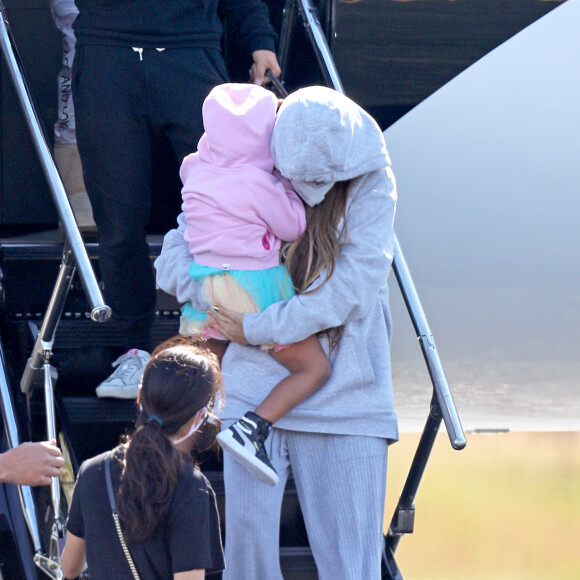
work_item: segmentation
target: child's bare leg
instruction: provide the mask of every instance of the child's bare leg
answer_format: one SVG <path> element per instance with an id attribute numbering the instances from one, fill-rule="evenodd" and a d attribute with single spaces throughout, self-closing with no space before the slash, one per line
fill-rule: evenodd
<path id="1" fill-rule="evenodd" d="M 316 336 L 312 336 L 301 342 L 293 345 L 276 353 L 272 352 L 272 356 L 289 370 L 291 374 L 278 383 L 254 412 L 247 412 L 244 417 L 218 434 L 217 439 L 220 445 L 229 452 L 247 469 L 260 480 L 270 485 L 276 485 L 280 479 L 271 463 L 265 447 L 265 442 L 272 424 L 298 404 L 323 386 L 330 376 L 331 371 L 330 364 Z"/>
<path id="2" fill-rule="evenodd" d="M 221 367 L 222 359 L 226 349 L 230 341 L 225 340 L 221 340 L 213 338 L 205 340 L 205 347 L 213 353 L 217 357 Z"/>
<path id="3" fill-rule="evenodd" d="M 321 346 L 320 342 L 316 336 L 311 336 L 306 339 L 277 352 L 271 351 L 272 356 L 292 373 L 277 384 L 254 412 L 272 424 L 301 402 L 321 388 L 329 378 L 331 373 L 330 363 Z"/>

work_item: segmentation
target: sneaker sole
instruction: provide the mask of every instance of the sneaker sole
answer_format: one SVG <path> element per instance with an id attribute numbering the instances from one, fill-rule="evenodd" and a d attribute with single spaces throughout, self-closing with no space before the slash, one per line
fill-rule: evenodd
<path id="1" fill-rule="evenodd" d="M 271 486 L 277 485 L 279 481 L 278 475 L 271 469 L 249 452 L 236 441 L 230 431 L 227 429 L 217 434 L 217 440 L 221 447 L 230 453 L 236 460 L 259 480 Z"/>
<path id="2" fill-rule="evenodd" d="M 104 386 L 100 386 L 96 388 L 96 393 L 97 397 L 102 398 L 132 399 L 136 399 L 138 395 L 138 387 L 132 388 L 110 387 Z"/>

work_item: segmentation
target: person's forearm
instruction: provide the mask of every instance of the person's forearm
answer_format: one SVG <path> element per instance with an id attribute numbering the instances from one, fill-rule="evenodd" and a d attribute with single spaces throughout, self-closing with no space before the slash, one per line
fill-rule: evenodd
<path id="1" fill-rule="evenodd" d="M 327 282 L 313 292 L 296 296 L 285 302 L 275 303 L 261 313 L 245 315 L 243 321 L 244 336 L 253 345 L 273 343 L 284 344 L 298 342 L 311 335 L 330 328 L 342 325 L 365 316 L 376 300 L 380 290 L 385 284 L 391 264 L 394 241 L 393 228 L 396 194 L 393 176 L 390 181 L 376 175 L 372 179 L 358 184 L 364 193 L 358 193 L 347 213 L 347 244 L 341 251 L 334 271 Z"/>
<path id="2" fill-rule="evenodd" d="M 65 545 L 61 557 L 61 567 L 66 579 L 71 579 L 75 578 L 87 567 L 86 558 L 86 548 L 84 539 L 76 536 L 67 531 Z"/>
<path id="3" fill-rule="evenodd" d="M 20 462 L 18 457 L 19 453 L 18 448 L 8 449 L 6 452 L 0 454 L 0 482 L 7 483 L 13 483 L 15 484 L 22 483 L 20 480 L 22 475 L 21 470 L 19 467 Z"/>

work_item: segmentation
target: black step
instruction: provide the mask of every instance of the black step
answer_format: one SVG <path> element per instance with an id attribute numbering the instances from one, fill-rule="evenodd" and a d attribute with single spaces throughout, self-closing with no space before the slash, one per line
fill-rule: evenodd
<path id="1" fill-rule="evenodd" d="M 136 401 L 106 398 L 100 399 L 96 397 L 78 397 L 70 396 L 61 398 L 67 414 L 68 420 L 71 425 L 86 424 L 101 424 L 105 423 L 126 424 L 132 424 L 135 420 L 137 409 Z"/>
<path id="2" fill-rule="evenodd" d="M 63 313 L 56 330 L 51 363 L 57 370 L 56 401 L 60 427 L 66 432 L 76 464 L 118 444 L 121 436 L 133 428 L 137 410 L 135 400 L 99 399 L 94 394 L 95 387 L 110 374 L 114 348 L 123 346 L 119 331 L 112 322 L 96 323 L 90 320 L 86 298 L 77 274 L 73 280 Z M 20 239 L 0 240 L 0 257 L 2 293 L 1 315 L 4 322 L 4 336 L 9 346 L 10 366 L 20 376 L 38 333 L 58 274 L 63 252 L 62 234 L 53 232 L 49 235 L 30 236 Z M 317 575 L 297 495 L 294 479 L 290 476 L 286 484 L 281 511 L 280 542 L 280 559 L 285 580 L 317 580 Z M 174 298 L 158 290 L 156 315 L 152 330 L 152 342 L 157 344 L 178 333 L 180 306 Z M 216 446 L 199 454 L 200 466 L 214 488 L 221 516 L 224 521 L 225 495 L 220 450 Z M 44 428 L 42 387 L 32 392 L 32 418 L 37 430 Z M 96 243 L 87 243 L 86 248 L 97 278 L 99 273 Z M 148 238 L 152 261 L 160 253 L 162 236 Z"/>
<path id="3" fill-rule="evenodd" d="M 123 342 L 118 328 L 110 321 L 103 323 L 97 323 L 85 317 L 70 316 L 65 313 L 64 317 L 58 324 L 55 335 L 55 348 L 62 349 L 116 347 L 123 346 Z M 168 310 L 163 312 L 157 311 L 151 332 L 153 344 L 157 344 L 179 332 L 179 310 Z"/>
<path id="4" fill-rule="evenodd" d="M 318 576 L 315 563 L 310 548 L 306 546 L 302 547 L 287 547 L 281 546 L 280 551 L 280 556 L 281 566 L 283 573 L 284 580 L 317 580 Z"/>
<path id="5" fill-rule="evenodd" d="M 0 240 L 0 260 L 2 271 L 2 312 L 5 319 L 17 318 L 38 320 L 43 317 L 55 284 L 61 263 L 64 246 L 61 233 L 50 231 L 28 236 Z M 69 317 L 88 318 L 90 310 L 78 274 L 74 275 L 65 306 L 64 311 Z M 159 290 L 157 301 L 157 306 L 160 312 L 179 310 L 179 305 L 174 298 Z M 95 275 L 99 281 L 98 243 L 93 242 L 84 244 Z M 162 236 L 148 236 L 147 240 L 152 262 L 160 254 L 162 243 Z"/>

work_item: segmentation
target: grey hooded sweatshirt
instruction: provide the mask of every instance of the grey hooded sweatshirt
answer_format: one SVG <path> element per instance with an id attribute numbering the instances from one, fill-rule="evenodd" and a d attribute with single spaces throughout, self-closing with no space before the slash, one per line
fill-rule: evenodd
<path id="1" fill-rule="evenodd" d="M 274 427 L 307 432 L 384 437 L 393 441 L 399 437 L 392 390 L 390 356 L 391 322 L 388 300 L 387 276 L 390 270 L 394 245 L 393 224 L 396 202 L 396 186 L 382 132 L 373 119 L 352 101 L 335 91 L 322 87 L 308 87 L 291 94 L 281 106 L 272 139 L 272 153 L 277 167 L 309 205 L 316 205 L 326 193 L 325 183 L 350 179 L 346 214 L 347 238 L 331 278 L 315 292 L 296 296 L 288 301 L 274 304 L 263 312 L 244 315 L 244 333 L 252 345 L 272 343 L 285 344 L 297 342 L 328 328 L 345 325 L 341 341 L 329 355 L 333 373 L 324 387 L 280 419 Z M 257 406 L 288 371 L 260 349 L 231 343 L 222 361 L 225 386 L 225 402 L 220 414 L 223 419 L 236 419 Z M 183 240 L 184 222 L 181 215 L 178 219 L 179 227 L 166 234 L 161 254 L 155 262 L 158 285 L 181 302 L 190 300 L 201 309 L 205 308 L 197 286 L 189 277 L 188 268 L 191 261 L 187 243 Z M 321 341 L 328 355 L 327 339 L 323 336 Z"/>

